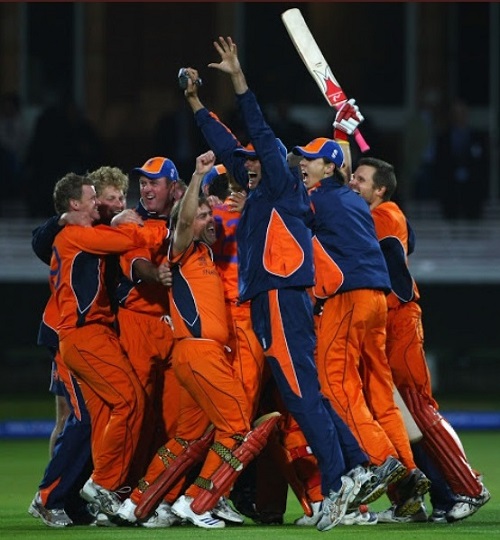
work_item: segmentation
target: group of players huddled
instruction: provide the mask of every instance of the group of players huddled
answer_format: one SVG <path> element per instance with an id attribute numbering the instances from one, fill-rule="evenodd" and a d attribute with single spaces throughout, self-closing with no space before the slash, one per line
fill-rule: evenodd
<path id="1" fill-rule="evenodd" d="M 185 185 L 171 159 L 155 156 L 130 172 L 130 179 L 139 182 L 141 199 L 135 209 L 125 209 L 129 177 L 118 168 L 106 166 L 82 176 L 69 172 L 54 185 L 55 216 L 33 231 L 33 251 L 50 266 L 50 297 L 44 313 L 38 342 L 48 347 L 54 356 L 53 385 L 69 408 L 46 471 L 28 511 L 52 528 L 76 525 L 167 527 L 190 523 L 208 530 L 243 523 L 245 516 L 260 524 L 283 523 L 289 486 L 305 511 L 293 524 L 325 531 L 339 525 L 421 522 L 447 523 L 470 517 L 491 498 L 480 474 L 470 466 L 457 433 L 439 413 L 425 359 L 418 289 L 408 269 L 408 257 L 414 249 L 414 234 L 402 211 L 391 199 L 396 189 L 396 175 L 391 164 L 373 157 L 362 157 L 351 174 L 349 138 L 364 119 L 354 100 L 345 101 L 336 113 L 333 138 L 318 138 L 289 152 L 267 123 L 241 69 L 234 40 L 220 37 L 213 45 L 221 60 L 208 65 L 230 76 L 248 137 L 246 146 L 199 100 L 200 80 L 196 68 L 182 69 L 183 94 L 210 149 L 196 158 L 192 179 Z M 367 506 L 386 493 L 391 508 L 376 514 Z M 433 510 L 428 514 L 424 500 L 428 492 Z"/>

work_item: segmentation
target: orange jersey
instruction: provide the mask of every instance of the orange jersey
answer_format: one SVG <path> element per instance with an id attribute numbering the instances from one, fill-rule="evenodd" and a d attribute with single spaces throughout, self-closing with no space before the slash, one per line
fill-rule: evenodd
<path id="1" fill-rule="evenodd" d="M 155 282 L 147 282 L 134 280 L 133 273 L 133 263 L 139 259 L 147 260 L 156 266 L 168 261 L 167 248 L 163 246 L 159 249 L 153 249 L 141 248 L 129 251 L 124 254 L 120 257 L 120 266 L 123 273 L 127 279 L 126 283 L 119 285 L 119 293 L 120 307 L 136 312 L 151 315 L 157 317 L 161 317 L 169 313 L 168 297 L 167 290 L 162 284 Z M 154 220 L 148 220 L 147 223 Z"/>
<path id="2" fill-rule="evenodd" d="M 224 345 L 228 342 L 228 329 L 222 282 L 212 258 L 212 252 L 206 244 L 194 240 L 184 252 L 170 259 L 173 273 L 173 286 L 169 289 L 170 311 L 174 328 L 174 338 L 202 338 L 214 340 Z"/>
<path id="3" fill-rule="evenodd" d="M 396 307 L 402 303 L 419 300 L 419 294 L 417 286 L 410 273 L 408 266 L 408 256 L 411 251 L 409 247 L 410 235 L 411 230 L 405 216 L 399 207 L 393 202 L 389 201 L 380 204 L 372 212 L 377 236 L 387 263 L 391 282 L 391 291 L 387 298 L 388 309 Z"/>
<path id="4" fill-rule="evenodd" d="M 91 322 L 111 325 L 114 319 L 104 282 L 105 256 L 109 254 L 118 254 L 137 247 L 154 246 L 159 247 L 163 242 L 167 232 L 163 223 L 163 227 L 141 227 L 134 225 L 128 225 L 118 228 L 101 225 L 94 227 L 87 227 L 68 225 L 57 235 L 54 241 L 51 262 L 51 276 L 55 289 L 54 293 L 59 311 L 60 318 L 57 330 L 61 339 L 76 327 L 80 327 Z"/>
<path id="5" fill-rule="evenodd" d="M 240 217 L 240 212 L 232 212 L 227 204 L 213 206 L 213 216 L 216 223 L 216 231 L 217 241 L 212 245 L 213 257 L 223 283 L 225 299 L 231 301 L 238 301 L 238 266 L 236 236 L 236 231 Z"/>

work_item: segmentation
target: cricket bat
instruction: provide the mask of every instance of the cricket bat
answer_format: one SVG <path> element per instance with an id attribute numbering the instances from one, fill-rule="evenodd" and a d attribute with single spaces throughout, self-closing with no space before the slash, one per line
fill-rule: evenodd
<path id="1" fill-rule="evenodd" d="M 419 442 L 423 437 L 422 433 L 415 421 L 398 390 L 394 386 L 394 400 L 399 409 L 400 409 L 410 442 L 413 443 Z"/>
<path id="2" fill-rule="evenodd" d="M 347 98 L 339 83 L 334 76 L 330 67 L 324 57 L 304 19 L 301 12 L 298 8 L 291 8 L 282 13 L 281 17 L 290 37 L 306 67 L 317 84 L 326 100 L 330 106 L 337 108 L 345 102 Z M 366 152 L 370 148 L 357 128 L 353 134 L 361 151 Z"/>

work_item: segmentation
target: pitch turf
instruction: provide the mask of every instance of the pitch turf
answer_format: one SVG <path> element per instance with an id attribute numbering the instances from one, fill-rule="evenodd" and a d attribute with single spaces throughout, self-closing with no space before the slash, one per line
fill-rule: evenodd
<path id="1" fill-rule="evenodd" d="M 12 441 L 1 440 L 0 445 L 0 475 L 2 487 L 0 491 L 0 539 L 5 540 L 20 538 L 24 540 L 40 539 L 77 540 L 98 539 L 135 540 L 165 538 L 174 540 L 206 535 L 235 540 L 277 540 L 310 539 L 321 534 L 313 528 L 300 528 L 292 525 L 293 520 L 302 514 L 294 495 L 290 494 L 284 526 L 258 526 L 249 520 L 242 526 L 216 531 L 206 531 L 189 526 L 152 530 L 140 528 L 114 528 L 76 527 L 65 529 L 52 529 L 45 526 L 41 521 L 30 516 L 27 510 L 46 465 L 48 452 L 46 440 Z M 468 432 L 460 434 L 471 462 L 484 474 L 485 482 L 492 494 L 491 501 L 475 515 L 465 521 L 453 524 L 399 524 L 395 525 L 381 524 L 371 527 L 338 527 L 324 534 L 343 540 L 349 538 L 377 540 L 449 539 L 468 540 L 479 537 L 490 539 L 500 538 L 500 470 L 498 459 L 500 444 L 500 432 L 489 432 L 485 433 Z M 382 510 L 388 506 L 388 500 L 384 497 L 372 505 L 373 510 Z"/>

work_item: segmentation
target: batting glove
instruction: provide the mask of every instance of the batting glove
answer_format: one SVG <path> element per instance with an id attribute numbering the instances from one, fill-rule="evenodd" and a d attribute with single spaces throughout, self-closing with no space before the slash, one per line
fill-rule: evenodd
<path id="1" fill-rule="evenodd" d="M 346 102 L 338 109 L 333 125 L 334 129 L 342 132 L 348 135 L 352 134 L 364 120 L 364 118 L 360 112 L 358 107 L 355 102 L 355 99 L 351 99 Z"/>

